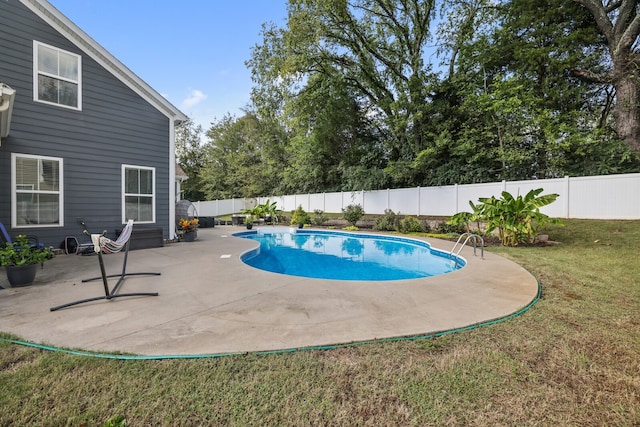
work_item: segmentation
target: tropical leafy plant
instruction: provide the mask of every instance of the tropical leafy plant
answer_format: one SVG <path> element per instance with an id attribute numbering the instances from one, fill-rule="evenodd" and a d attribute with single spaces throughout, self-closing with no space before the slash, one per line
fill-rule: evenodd
<path id="1" fill-rule="evenodd" d="M 560 221 L 551 218 L 545 214 L 541 213 L 539 209 L 554 202 L 559 194 L 538 195 L 544 190 L 540 188 L 528 192 L 524 197 L 520 195 L 514 197 L 508 192 L 504 191 L 499 199 L 494 196 L 487 198 L 479 198 L 480 204 L 476 205 L 470 202 L 473 212 L 461 212 L 455 215 L 449 220 L 449 224 L 454 225 L 464 224 L 468 231 L 470 231 L 469 222 L 476 222 L 479 232 L 488 234 L 497 229 L 498 237 L 504 246 L 516 246 L 520 243 L 528 242 L 533 243 L 539 229 L 550 223 L 560 223 Z M 483 230 L 481 222 L 485 224 Z"/>
<path id="2" fill-rule="evenodd" d="M 559 223 L 559 221 L 551 218 L 540 212 L 539 208 L 553 203 L 559 195 L 553 194 L 538 196 L 544 189 L 540 188 L 528 192 L 523 198 L 520 194 L 515 198 L 506 191 L 502 192 L 502 198 L 498 199 L 493 196 L 489 198 L 480 198 L 482 215 L 483 219 L 487 221 L 486 230 L 487 234 L 497 229 L 499 238 L 504 246 L 515 246 L 523 242 L 533 243 L 539 229 L 549 223 Z"/>
<path id="3" fill-rule="evenodd" d="M 481 222 L 483 218 L 482 205 L 476 205 L 471 201 L 469 201 L 469 204 L 472 209 L 472 212 L 467 212 L 465 211 L 457 213 L 450 218 L 447 224 L 456 227 L 464 227 L 466 232 L 472 232 L 471 223 L 475 223 L 476 225 L 475 229 L 479 234 L 484 234 L 481 226 Z"/>
<path id="4" fill-rule="evenodd" d="M 261 204 L 256 204 L 253 208 L 243 210 L 242 212 L 247 215 L 251 215 L 251 223 L 255 219 L 270 217 L 273 222 L 278 223 L 278 216 L 280 212 L 277 208 L 277 202 L 271 202 L 268 198 L 265 203 Z"/>
<path id="5" fill-rule="evenodd" d="M 270 217 L 271 219 L 274 223 L 278 223 L 278 216 L 280 212 L 281 211 L 277 209 L 277 202 L 272 202 L 268 198 L 265 203 L 258 206 L 261 206 L 262 210 L 262 214 L 267 217 Z"/>

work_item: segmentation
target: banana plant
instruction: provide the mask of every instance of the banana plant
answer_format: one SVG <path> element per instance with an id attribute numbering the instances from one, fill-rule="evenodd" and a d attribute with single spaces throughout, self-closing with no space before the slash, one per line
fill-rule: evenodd
<path id="1" fill-rule="evenodd" d="M 502 197 L 498 200 L 494 195 L 490 198 L 480 198 L 480 209 L 482 218 L 486 221 L 486 232 L 489 233 L 497 229 L 499 237 L 503 245 L 514 246 L 526 241 L 533 242 L 539 229 L 549 223 L 557 223 L 558 221 L 549 217 L 545 214 L 541 213 L 539 209 L 554 202 L 559 195 L 553 194 L 538 196 L 544 189 L 540 188 L 528 192 L 524 197 L 520 195 L 514 197 L 506 191 L 502 192 Z"/>

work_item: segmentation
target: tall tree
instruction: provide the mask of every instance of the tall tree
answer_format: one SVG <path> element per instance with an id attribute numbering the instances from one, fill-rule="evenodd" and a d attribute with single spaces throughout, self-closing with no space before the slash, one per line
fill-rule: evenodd
<path id="1" fill-rule="evenodd" d="M 176 154 L 177 162 L 189 178 L 181 185 L 184 198 L 191 201 L 204 200 L 205 195 L 201 188 L 201 173 L 205 164 L 205 151 L 202 145 L 202 140 L 203 131 L 201 126 L 194 123 L 191 117 L 176 128 Z"/>
<path id="2" fill-rule="evenodd" d="M 425 117 L 424 108 L 429 95 L 428 86 L 434 75 L 424 60 L 426 44 L 430 35 L 430 23 L 433 12 L 433 0 L 290 0 L 287 28 L 266 27 L 263 32 L 264 44 L 256 47 L 248 64 L 252 70 L 254 81 L 260 86 L 254 92 L 254 102 L 280 107 L 279 100 L 290 102 L 312 81 L 317 82 L 312 76 L 324 75 L 333 82 L 337 75 L 354 96 L 386 145 L 386 155 L 390 161 L 410 160 L 422 149 Z M 283 114 L 295 115 L 297 111 L 284 107 Z"/>
<path id="3" fill-rule="evenodd" d="M 640 34 L 640 2 L 636 0 L 573 0 L 577 3 L 585 7 L 592 15 L 600 32 L 604 36 L 610 58 L 610 63 L 606 70 L 587 68 L 574 68 L 574 74 L 579 77 L 592 82 L 611 84 L 616 88 L 616 100 L 613 111 L 617 133 L 635 152 L 640 152 L 640 56 L 638 50 L 638 38 Z"/>
<path id="4" fill-rule="evenodd" d="M 271 171 L 265 158 L 266 147 L 269 137 L 259 119 L 253 114 L 248 113 L 239 118 L 228 115 L 212 124 L 207 133 L 209 141 L 207 145 L 207 163 L 202 172 L 202 186 L 204 191 L 209 199 L 214 199 L 240 197 L 254 197 L 272 193 L 272 183 L 279 178 L 271 176 Z"/>

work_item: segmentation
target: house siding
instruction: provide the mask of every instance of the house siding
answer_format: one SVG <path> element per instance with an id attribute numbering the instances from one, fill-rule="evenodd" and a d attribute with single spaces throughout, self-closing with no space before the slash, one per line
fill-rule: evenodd
<path id="1" fill-rule="evenodd" d="M 122 201 L 121 166 L 125 164 L 155 168 L 156 225 L 163 228 L 164 238 L 169 238 L 169 183 L 170 119 L 137 94 L 17 0 L 3 0 L 0 6 L 0 80 L 16 90 L 10 136 L 2 139 L 0 150 L 0 219 L 7 227 L 11 227 L 11 153 L 61 157 L 64 163 L 64 226 L 54 226 L 12 229 L 11 234 L 25 233 L 38 235 L 45 244 L 57 247 L 67 235 L 76 236 L 81 241 L 87 241 L 77 220 L 83 217 L 92 232 L 108 230 L 110 237 L 114 237 L 116 229 L 122 228 Z M 33 101 L 33 44 L 34 40 L 80 55 L 82 59 L 82 111 Z"/>

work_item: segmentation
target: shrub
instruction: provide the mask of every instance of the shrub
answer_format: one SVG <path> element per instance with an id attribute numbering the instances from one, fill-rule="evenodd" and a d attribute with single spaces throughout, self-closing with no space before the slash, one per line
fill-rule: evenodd
<path id="1" fill-rule="evenodd" d="M 292 212 L 291 222 L 289 222 L 293 225 L 302 224 L 310 224 L 311 220 L 309 214 L 303 209 L 301 205 L 300 204 L 296 210 Z"/>
<path id="2" fill-rule="evenodd" d="M 315 210 L 314 211 L 313 224 L 320 226 L 321 225 L 325 223 L 328 219 L 324 214 L 323 210 L 317 209 Z"/>
<path id="3" fill-rule="evenodd" d="M 363 217 L 365 213 L 361 205 L 357 204 L 353 204 L 346 207 L 342 209 L 343 215 L 345 220 L 351 224 L 352 226 L 356 226 L 357 221 Z"/>
<path id="4" fill-rule="evenodd" d="M 441 234 L 461 234 L 465 232 L 465 225 L 461 223 L 441 222 L 436 226 L 436 231 Z"/>
<path id="5" fill-rule="evenodd" d="M 399 221 L 398 231 L 402 233 L 420 232 L 424 231 L 422 225 L 418 219 L 414 217 L 408 216 Z"/>
<path id="6" fill-rule="evenodd" d="M 399 222 L 399 216 L 389 209 L 386 209 L 383 217 L 377 218 L 374 227 L 375 230 L 382 231 L 394 231 L 398 230 Z"/>

